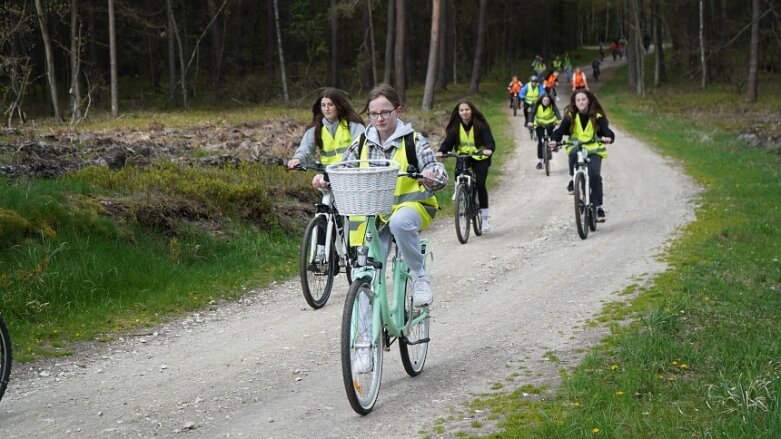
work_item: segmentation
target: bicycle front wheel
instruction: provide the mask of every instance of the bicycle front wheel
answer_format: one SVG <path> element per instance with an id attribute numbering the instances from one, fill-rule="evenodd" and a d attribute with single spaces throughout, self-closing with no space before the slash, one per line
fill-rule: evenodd
<path id="1" fill-rule="evenodd" d="M 8 384 L 11 370 L 12 353 L 11 350 L 11 342 L 9 332 L 1 316 L 0 317 L 0 399 L 1 401 Z"/>
<path id="2" fill-rule="evenodd" d="M 471 212 L 469 210 L 469 200 L 467 191 L 465 185 L 457 185 L 456 192 L 454 218 L 457 236 L 460 243 L 464 244 L 469 240 Z"/>
<path id="3" fill-rule="evenodd" d="M 366 415 L 373 409 L 379 393 L 382 375 L 383 357 L 383 349 L 381 337 L 375 340 L 372 338 L 373 308 L 378 305 L 375 301 L 371 289 L 371 280 L 367 276 L 355 280 L 351 285 L 348 292 L 343 311 L 341 331 L 341 361 L 343 381 L 348 400 L 354 411 L 361 415 Z"/>
<path id="4" fill-rule="evenodd" d="M 550 165 L 551 155 L 552 153 L 549 148 L 547 144 L 544 144 L 543 146 L 544 168 L 546 176 L 550 176 Z"/>
<path id="5" fill-rule="evenodd" d="M 586 203 L 587 198 L 585 177 L 583 173 L 579 172 L 575 174 L 574 187 L 574 199 L 575 217 L 578 234 L 581 239 L 587 239 L 589 230 L 588 223 L 588 216 L 589 207 Z"/>
<path id="6" fill-rule="evenodd" d="M 405 285 L 405 326 L 410 321 L 421 318 L 423 312 L 427 314 L 422 319 L 409 327 L 408 331 L 403 337 L 399 338 L 399 345 L 402 364 L 407 374 L 413 377 L 419 375 L 422 371 L 426 360 L 429 340 L 430 318 L 428 315 L 428 308 L 415 308 L 412 304 L 412 298 L 411 283 L 409 278 Z"/>
<path id="7" fill-rule="evenodd" d="M 300 253 L 299 268 L 303 295 L 307 303 L 314 309 L 318 309 L 324 306 L 330 296 L 335 273 L 338 269 L 338 259 L 333 241 L 326 247 L 332 249 L 328 262 L 324 261 L 322 255 L 318 256 L 318 241 L 324 242 L 327 232 L 327 218 L 319 214 L 309 222 L 305 232 Z"/>
<path id="8" fill-rule="evenodd" d="M 512 100 L 513 117 L 517 115 L 518 106 L 518 100 L 515 96 Z"/>

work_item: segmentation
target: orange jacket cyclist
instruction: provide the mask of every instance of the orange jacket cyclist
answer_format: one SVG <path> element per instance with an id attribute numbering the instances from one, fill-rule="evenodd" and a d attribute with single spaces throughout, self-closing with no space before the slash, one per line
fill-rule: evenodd
<path id="1" fill-rule="evenodd" d="M 430 225 L 438 206 L 432 191 L 440 189 L 447 184 L 447 175 L 444 165 L 436 160 L 425 137 L 415 132 L 411 126 L 398 119 L 398 115 L 404 108 L 397 90 L 383 83 L 370 91 L 365 109 L 368 113 L 370 123 L 363 134 L 345 151 L 344 160 L 387 159 L 400 163 L 400 172 L 406 172 L 411 160 L 407 158 L 408 139 L 414 146 L 414 154 L 410 156 L 416 161 L 419 172 L 426 177 L 417 181 L 410 178 L 398 178 L 396 188 L 396 195 L 391 216 L 387 218 L 388 226 L 380 230 L 380 237 L 386 258 L 391 248 L 391 237 L 395 239 L 402 256 L 409 268 L 412 281 L 413 306 L 424 306 L 430 304 L 433 299 L 429 276 L 426 272 L 423 264 L 425 256 L 420 252 L 419 233 Z M 351 243 L 360 242 L 363 239 L 353 239 L 353 226 L 351 217 Z"/>
<path id="2" fill-rule="evenodd" d="M 491 156 L 495 148 L 495 142 L 489 125 L 484 115 L 470 102 L 466 100 L 460 100 L 452 111 L 446 130 L 446 137 L 436 154 L 438 158 L 455 149 L 457 153 L 470 154 L 480 151 L 484 155 L 479 157 L 471 157 L 467 159 L 466 165 L 471 167 L 475 175 L 475 186 L 479 203 L 483 230 L 487 232 L 490 228 L 489 219 L 489 206 L 486 182 L 489 168 L 491 164 Z M 456 175 L 462 174 L 464 169 L 455 169 Z"/>
<path id="3" fill-rule="evenodd" d="M 510 99 L 510 108 L 512 108 L 512 102 L 513 96 L 517 95 L 520 91 L 523 85 L 521 81 L 519 80 L 517 76 L 513 76 L 511 82 L 509 83 L 507 88 Z"/>
<path id="4" fill-rule="evenodd" d="M 588 86 L 585 72 L 583 72 L 581 68 L 577 67 L 573 75 L 572 80 L 572 92 L 583 89 L 588 90 Z"/>
<path id="5" fill-rule="evenodd" d="M 589 152 L 589 183 L 592 190 L 592 199 L 597 208 L 597 221 L 603 222 L 607 219 L 603 206 L 603 189 L 601 173 L 601 164 L 603 159 L 607 157 L 607 151 L 605 144 L 614 143 L 615 135 L 609 127 L 605 112 L 594 95 L 589 90 L 579 90 L 571 95 L 571 101 L 569 105 L 564 111 L 564 117 L 560 126 L 554 130 L 550 147 L 554 147 L 556 142 L 561 141 L 563 135 L 567 134 L 569 138 L 581 142 L 594 142 L 583 145 Z M 566 151 L 569 157 L 569 172 L 572 177 L 577 157 L 576 150 L 568 145 Z M 571 193 L 574 189 L 574 185 L 571 179 L 567 188 Z"/>

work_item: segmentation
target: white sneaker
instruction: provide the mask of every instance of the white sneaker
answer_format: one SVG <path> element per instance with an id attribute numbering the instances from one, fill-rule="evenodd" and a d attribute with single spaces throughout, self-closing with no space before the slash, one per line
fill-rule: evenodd
<path id="1" fill-rule="evenodd" d="M 430 305 L 433 301 L 433 296 L 430 283 L 430 277 L 426 274 L 425 274 L 418 277 L 414 280 L 412 285 L 413 295 L 413 307 L 421 307 Z"/>
<path id="2" fill-rule="evenodd" d="M 489 231 L 490 229 L 490 225 L 489 216 L 487 215 L 483 215 L 481 212 L 482 224 L 482 231 Z"/>
<path id="3" fill-rule="evenodd" d="M 325 250 L 324 245 L 317 245 L 316 257 L 315 261 L 321 263 L 325 261 Z"/>
<path id="4" fill-rule="evenodd" d="M 356 354 L 355 361 L 353 364 L 355 374 L 356 373 L 368 373 L 372 371 L 373 367 L 373 359 L 371 354 L 371 350 L 367 347 L 356 348 Z"/>

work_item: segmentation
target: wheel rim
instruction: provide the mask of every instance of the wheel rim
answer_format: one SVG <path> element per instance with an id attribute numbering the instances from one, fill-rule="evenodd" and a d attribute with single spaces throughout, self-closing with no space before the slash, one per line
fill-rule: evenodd
<path id="1" fill-rule="evenodd" d="M 586 239 L 588 234 L 587 215 L 587 208 L 584 202 L 585 198 L 585 182 L 581 174 L 577 174 L 575 178 L 574 187 L 575 191 L 574 198 L 576 222 L 578 234 L 582 239 Z"/>
<path id="2" fill-rule="evenodd" d="M 400 351 L 402 362 L 406 372 L 411 376 L 417 376 L 422 370 L 426 361 L 428 346 L 428 342 L 420 343 L 415 342 L 429 338 L 430 324 L 430 318 L 428 316 L 418 324 L 411 327 L 405 338 L 400 339 Z M 412 305 L 411 288 L 411 284 L 408 279 L 406 286 L 405 299 L 405 320 L 407 321 L 419 317 L 421 312 L 428 312 L 428 310 L 415 309 Z"/>
<path id="3" fill-rule="evenodd" d="M 346 303 L 343 317 L 342 340 L 342 365 L 345 388 L 351 405 L 356 412 L 363 415 L 371 411 L 376 401 L 380 389 L 383 360 L 383 349 L 381 345 L 381 339 L 372 341 L 372 324 L 371 317 L 374 304 L 371 298 L 370 284 L 367 278 L 357 280 L 351 287 Z M 359 349 L 368 349 L 371 365 L 368 371 L 359 371 Z"/>
<path id="4" fill-rule="evenodd" d="M 326 235 L 327 221 L 321 216 L 312 220 L 307 228 L 303 245 L 301 250 L 300 265 L 300 272 L 303 296 L 310 306 L 316 309 L 322 307 L 328 300 L 332 287 L 335 270 L 338 270 L 338 259 L 332 242 L 331 246 L 332 252 L 328 263 L 317 260 L 317 245 L 318 237 Z"/>

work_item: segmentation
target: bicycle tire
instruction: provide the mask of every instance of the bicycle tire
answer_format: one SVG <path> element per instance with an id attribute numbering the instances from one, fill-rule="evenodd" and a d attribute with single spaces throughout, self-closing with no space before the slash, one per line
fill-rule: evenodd
<path id="1" fill-rule="evenodd" d="M 544 168 L 546 176 L 550 176 L 550 162 L 552 153 L 546 144 L 543 145 L 543 150 Z"/>
<path id="2" fill-rule="evenodd" d="M 516 117 L 519 104 L 518 106 L 518 99 L 517 97 L 513 97 L 512 102 L 513 116 Z"/>
<path id="3" fill-rule="evenodd" d="M 383 348 L 381 340 L 371 341 L 372 321 L 361 322 L 361 308 L 364 307 L 365 315 L 373 315 L 373 308 L 375 304 L 371 290 L 371 281 L 369 277 L 362 277 L 354 281 L 349 288 L 342 315 L 341 334 L 341 362 L 343 382 L 348 400 L 354 411 L 361 415 L 366 415 L 373 409 L 379 393 L 382 375 L 383 357 Z M 370 370 L 365 372 L 357 371 L 357 356 L 359 348 L 368 348 L 371 360 Z"/>
<path id="4" fill-rule="evenodd" d="M 327 226 L 327 220 L 323 215 L 318 215 L 311 220 L 307 226 L 300 251 L 299 268 L 303 295 L 308 305 L 314 309 L 322 308 L 329 299 L 333 285 L 335 273 L 338 269 L 338 259 L 333 241 L 330 246 L 332 251 L 327 266 L 316 261 L 317 236 L 326 236 Z"/>
<path id="5" fill-rule="evenodd" d="M 410 327 L 409 333 L 404 336 L 399 338 L 399 347 L 402 364 L 407 374 L 412 377 L 418 376 L 422 371 L 426 360 L 428 348 L 428 340 L 430 332 L 430 317 L 427 317 L 419 323 Z M 421 308 L 414 308 L 412 304 L 411 283 L 408 279 L 405 285 L 404 303 L 405 317 L 405 325 L 411 320 L 419 316 L 421 311 Z"/>
<path id="6" fill-rule="evenodd" d="M 588 213 L 589 207 L 585 204 L 586 194 L 586 184 L 583 172 L 579 172 L 575 174 L 574 185 L 574 198 L 575 218 L 578 234 L 581 239 L 587 239 L 589 230 L 588 223 Z"/>
<path id="7" fill-rule="evenodd" d="M 465 244 L 468 242 L 470 230 L 470 222 L 469 201 L 467 192 L 465 186 L 460 184 L 456 189 L 456 193 L 454 215 L 454 219 L 457 237 L 461 244 Z"/>
<path id="8" fill-rule="evenodd" d="M 589 211 L 588 218 L 589 229 L 592 231 L 596 231 L 597 227 L 597 220 L 596 207 L 592 204 L 591 203 Z"/>
<path id="9" fill-rule="evenodd" d="M 472 228 L 474 232 L 475 236 L 481 236 L 483 232 L 482 227 L 482 217 L 480 213 L 480 208 L 475 203 L 474 199 L 471 204 L 472 218 Z"/>
<path id="10" fill-rule="evenodd" d="M 12 356 L 12 352 L 10 336 L 7 326 L 0 315 L 0 399 L 1 401 L 9 383 L 11 368 Z"/>

